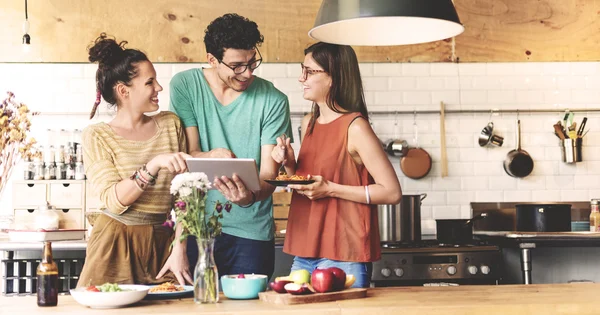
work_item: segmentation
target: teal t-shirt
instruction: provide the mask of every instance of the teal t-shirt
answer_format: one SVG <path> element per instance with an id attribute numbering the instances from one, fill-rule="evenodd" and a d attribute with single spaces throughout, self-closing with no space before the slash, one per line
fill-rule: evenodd
<path id="1" fill-rule="evenodd" d="M 262 145 L 276 144 L 276 138 L 285 133 L 288 137 L 292 138 L 289 104 L 287 96 L 275 88 L 271 82 L 255 77 L 252 83 L 240 96 L 227 106 L 221 105 L 212 92 L 204 76 L 202 69 L 192 69 L 175 74 L 170 83 L 170 110 L 177 114 L 185 127 L 198 127 L 201 151 L 206 152 L 216 148 L 225 148 L 231 150 L 238 158 L 251 158 L 256 160 L 257 165 L 260 169 Z M 256 240 L 271 240 L 273 236 L 272 197 L 265 200 L 256 202 L 252 207 L 242 208 L 234 204 L 230 212 L 223 211 L 223 232 L 235 236 Z M 212 211 L 217 201 L 226 202 L 226 198 L 217 190 L 209 190 L 206 210 Z"/>

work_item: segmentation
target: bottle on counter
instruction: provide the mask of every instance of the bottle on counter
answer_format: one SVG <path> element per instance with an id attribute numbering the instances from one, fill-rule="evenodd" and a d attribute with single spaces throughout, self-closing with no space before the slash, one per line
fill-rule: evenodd
<path id="1" fill-rule="evenodd" d="M 52 250 L 50 242 L 44 242 L 43 253 L 43 258 L 36 270 L 37 280 L 37 303 L 39 307 L 52 306 L 56 306 L 58 301 L 58 268 L 52 257 Z"/>
<path id="2" fill-rule="evenodd" d="M 593 232 L 600 232 L 600 207 L 599 200 L 597 199 L 592 199 L 590 205 L 591 203 L 590 222 L 590 231 Z"/>
<path id="3" fill-rule="evenodd" d="M 34 165 L 32 161 L 31 157 L 27 156 L 24 160 L 24 180 L 33 180 L 34 178 Z"/>

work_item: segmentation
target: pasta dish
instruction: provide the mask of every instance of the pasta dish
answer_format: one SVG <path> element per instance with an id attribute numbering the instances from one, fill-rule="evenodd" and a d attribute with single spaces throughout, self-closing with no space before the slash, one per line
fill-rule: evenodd
<path id="1" fill-rule="evenodd" d="M 276 180 L 283 181 L 302 181 L 307 179 L 303 176 L 299 175 L 295 175 L 279 174 L 276 178 Z"/>
<path id="2" fill-rule="evenodd" d="M 151 288 L 149 290 L 150 293 L 154 293 L 173 292 L 177 292 L 182 291 L 185 289 L 183 287 L 174 285 L 174 284 L 170 282 L 166 282 Z"/>

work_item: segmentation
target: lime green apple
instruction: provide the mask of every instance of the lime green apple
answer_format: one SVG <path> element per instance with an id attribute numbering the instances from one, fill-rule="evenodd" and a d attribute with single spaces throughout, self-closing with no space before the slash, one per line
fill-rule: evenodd
<path id="1" fill-rule="evenodd" d="M 299 269 L 301 270 L 295 270 L 291 272 L 289 276 L 281 277 L 277 277 L 275 281 L 291 281 L 297 284 L 299 284 L 310 283 L 311 275 L 309 271 L 304 269 Z"/>

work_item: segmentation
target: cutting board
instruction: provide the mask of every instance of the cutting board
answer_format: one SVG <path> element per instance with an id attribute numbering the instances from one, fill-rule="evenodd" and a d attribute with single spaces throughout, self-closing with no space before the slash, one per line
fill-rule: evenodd
<path id="1" fill-rule="evenodd" d="M 275 304 L 291 305 L 294 304 L 302 304 L 333 301 L 340 300 L 364 298 L 367 294 L 367 288 L 352 288 L 341 291 L 322 293 L 316 293 L 304 295 L 292 295 L 288 293 L 278 293 L 274 291 L 263 292 L 259 293 L 259 299 L 264 302 Z"/>

